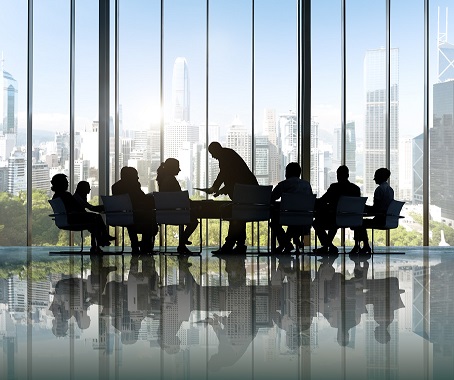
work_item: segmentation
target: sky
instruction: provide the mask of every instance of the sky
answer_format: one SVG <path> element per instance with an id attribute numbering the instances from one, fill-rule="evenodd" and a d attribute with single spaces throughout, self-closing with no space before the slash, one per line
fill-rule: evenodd
<path id="1" fill-rule="evenodd" d="M 213 0 L 209 2 L 208 87 L 206 81 L 207 68 L 206 61 L 206 0 L 166 0 L 164 4 L 163 49 L 163 98 L 164 120 L 170 120 L 172 70 L 175 59 L 180 56 L 187 58 L 190 78 L 191 104 L 191 122 L 205 124 L 207 87 L 209 123 L 219 123 L 225 130 L 237 115 L 248 128 L 252 122 L 252 2 L 243 0 Z M 124 129 L 146 129 L 160 122 L 160 0 L 120 0 L 119 85 Z M 256 0 L 254 34 L 254 85 L 255 129 L 260 133 L 264 108 L 274 108 L 278 114 L 296 109 L 296 0 Z M 33 125 L 35 129 L 69 130 L 69 3 L 56 0 L 34 1 L 34 70 Z M 340 0 L 323 0 L 312 3 L 312 114 L 323 129 L 330 131 L 340 126 L 341 86 L 341 53 Z M 415 135 L 422 132 L 424 55 L 423 34 L 423 0 L 391 0 L 391 46 L 399 48 L 400 135 Z M 365 112 L 364 101 L 363 67 L 365 51 L 385 46 L 385 1 L 367 0 L 347 0 L 347 77 L 347 119 L 356 121 L 360 137 Z M 98 1 L 76 0 L 76 42 L 75 106 L 76 128 L 85 128 L 97 119 L 98 85 Z M 4 68 L 15 77 L 19 85 L 19 128 L 25 128 L 26 103 L 27 1 L 0 0 L 0 49 L 4 58 Z M 452 0 L 430 1 L 430 83 L 436 82 L 436 67 L 437 6 L 441 7 L 443 13 Z"/>

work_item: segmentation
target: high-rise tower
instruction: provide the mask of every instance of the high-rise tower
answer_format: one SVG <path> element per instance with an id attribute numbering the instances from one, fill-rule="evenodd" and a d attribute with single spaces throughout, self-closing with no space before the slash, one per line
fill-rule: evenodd
<path id="1" fill-rule="evenodd" d="M 3 58 L 1 58 L 0 65 L 0 160 L 7 160 L 13 149 L 16 144 L 18 120 L 17 115 L 17 99 L 18 89 L 17 82 L 10 73 L 3 70 Z"/>
<path id="2" fill-rule="evenodd" d="M 365 195 L 372 195 L 377 185 L 373 181 L 375 170 L 381 167 L 386 167 L 386 140 L 387 136 L 386 129 L 386 63 L 386 48 L 367 50 L 364 62 L 364 77 L 366 100 L 365 137 L 365 148 L 364 189 Z M 399 172 L 398 159 L 398 150 L 399 132 L 398 128 L 399 108 L 399 50 L 396 48 L 391 49 L 390 80 L 390 152 L 390 159 L 391 183 L 396 194 L 399 194 L 398 185 Z"/>
<path id="3" fill-rule="evenodd" d="M 448 19 L 446 19 L 445 33 L 438 33 L 438 83 L 433 84 L 433 128 L 429 129 L 430 137 L 430 156 L 429 160 L 430 164 L 430 204 L 440 207 L 442 219 L 452 221 L 454 220 L 454 198 L 452 191 L 454 180 L 454 155 L 452 148 L 454 141 L 454 45 L 448 43 L 448 38 L 447 34 L 448 26 Z M 446 9 L 446 16 L 448 12 Z"/>
<path id="4" fill-rule="evenodd" d="M 184 57 L 178 57 L 175 61 L 173 69 L 172 86 L 172 117 L 174 122 L 184 121 L 189 122 L 190 120 L 190 103 L 189 80 L 187 62 Z"/>

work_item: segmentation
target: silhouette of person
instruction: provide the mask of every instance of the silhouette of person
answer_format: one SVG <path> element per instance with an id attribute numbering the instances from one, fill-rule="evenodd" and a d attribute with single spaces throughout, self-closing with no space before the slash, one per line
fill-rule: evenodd
<path id="1" fill-rule="evenodd" d="M 175 177 L 180 172 L 179 161 L 173 158 L 168 158 L 157 170 L 157 180 L 160 193 L 161 192 L 173 192 L 182 191 L 179 183 Z M 191 254 L 191 251 L 185 246 L 193 243 L 189 239 L 192 233 L 197 229 L 198 221 L 194 215 L 191 215 L 191 222 L 184 229 L 184 226 L 179 226 L 179 244 L 176 251 L 183 254 Z"/>
<path id="2" fill-rule="evenodd" d="M 337 178 L 338 182 L 331 184 L 325 194 L 316 201 L 316 207 L 315 205 L 316 214 L 313 225 L 316 234 L 319 239 L 321 246 L 315 252 L 320 254 L 331 253 L 337 254 L 338 250 L 332 243 L 338 228 L 336 225 L 336 212 L 338 200 L 342 196 L 360 196 L 360 188 L 348 180 L 349 176 L 349 170 L 347 166 L 341 165 L 337 170 Z"/>
<path id="3" fill-rule="evenodd" d="M 272 192 L 271 198 L 271 202 L 274 203 L 281 197 L 283 193 L 297 193 L 302 195 L 300 196 L 312 196 L 312 189 L 309 182 L 300 178 L 301 172 L 301 166 L 296 162 L 291 162 L 286 167 L 285 175 L 286 179 L 278 183 Z M 290 239 L 292 236 L 297 248 L 302 245 L 298 237 L 308 231 L 303 231 L 296 226 L 289 226 L 285 234 L 283 227 L 279 223 L 279 209 L 275 203 L 274 205 L 270 226 L 274 233 L 279 244 L 276 250 L 278 254 L 282 252 L 287 253 L 293 251 L 294 247 L 291 243 Z"/>
<path id="4" fill-rule="evenodd" d="M 92 205 L 87 201 L 87 197 L 91 190 L 90 184 L 86 181 L 80 181 L 77 185 L 74 193 L 73 196 L 80 205 L 89 210 L 93 212 L 100 212 L 104 211 L 104 206 L 102 205 Z"/>
<path id="5" fill-rule="evenodd" d="M 87 209 L 93 212 L 100 212 L 104 211 L 104 205 L 92 205 L 87 201 L 87 197 L 91 190 L 90 184 L 86 181 L 80 181 L 77 185 L 73 196 L 80 205 L 85 209 Z M 106 225 L 106 236 L 108 240 L 115 240 L 115 236 L 110 236 Z"/>
<path id="6" fill-rule="evenodd" d="M 382 279 L 367 280 L 367 286 L 369 291 L 366 294 L 366 302 L 373 305 L 374 320 L 376 321 L 377 325 L 374 331 L 375 339 L 380 343 L 384 344 L 390 341 L 391 337 L 388 328 L 394 319 L 394 311 L 405 306 L 402 301 L 400 294 L 405 291 L 399 288 L 399 279 L 395 277 L 389 277 Z"/>
<path id="7" fill-rule="evenodd" d="M 129 194 L 133 208 L 134 220 L 134 225 L 127 227 L 128 232 L 131 242 L 131 247 L 133 252 L 149 253 L 153 251 L 154 243 L 154 237 L 157 233 L 158 229 L 155 218 L 154 209 L 154 200 L 151 194 L 146 195 L 141 189 L 137 169 L 126 166 L 121 169 L 120 180 L 112 185 L 112 195 Z M 139 243 L 137 234 L 142 234 L 142 241 Z"/>
<path id="8" fill-rule="evenodd" d="M 380 168 L 375 171 L 374 180 L 378 186 L 374 192 L 373 205 L 371 206 L 366 205 L 365 210 L 365 214 L 378 214 L 372 219 L 365 219 L 362 226 L 354 229 L 355 235 L 355 245 L 350 253 L 371 253 L 371 249 L 368 238 L 367 229 L 376 226 L 381 226 L 385 224 L 386 214 L 388 208 L 391 202 L 394 198 L 394 191 L 387 182 L 391 173 L 388 168 Z M 360 247 L 362 241 L 364 247 Z"/>
<path id="9" fill-rule="evenodd" d="M 257 179 L 240 155 L 230 148 L 223 148 L 219 142 L 211 142 L 208 149 L 213 158 L 219 160 L 219 173 L 211 188 L 208 189 L 207 193 L 212 194 L 216 197 L 222 194 L 226 194 L 232 199 L 233 192 L 235 184 L 258 185 Z M 233 252 L 242 254 L 246 252 L 246 247 L 245 243 L 246 237 L 246 223 L 242 221 L 230 221 L 228 233 L 223 246 L 213 253 L 224 253 Z"/>
<path id="10" fill-rule="evenodd" d="M 60 173 L 53 176 L 51 180 L 52 185 L 51 190 L 54 192 L 53 199 L 60 198 L 63 202 L 66 211 L 68 215 L 68 220 L 70 224 L 79 224 L 84 225 L 91 234 L 91 245 L 90 252 L 94 253 L 98 252 L 102 252 L 101 246 L 106 246 L 110 245 L 109 236 L 107 232 L 107 228 L 101 216 L 95 213 L 87 212 L 84 206 L 79 203 L 68 190 L 69 184 L 66 174 Z"/>
<path id="11" fill-rule="evenodd" d="M 88 310 L 89 306 L 95 303 L 103 292 L 107 282 L 107 278 L 109 273 L 118 269 L 114 266 L 103 267 L 102 262 L 102 257 L 98 255 L 90 255 L 91 267 L 91 274 L 87 279 L 72 277 L 59 280 L 56 284 L 52 302 L 49 308 L 54 317 L 52 331 L 56 337 L 67 336 L 68 324 L 69 319 L 74 316 L 80 329 L 85 329 L 89 327 L 91 321 L 88 315 Z"/>

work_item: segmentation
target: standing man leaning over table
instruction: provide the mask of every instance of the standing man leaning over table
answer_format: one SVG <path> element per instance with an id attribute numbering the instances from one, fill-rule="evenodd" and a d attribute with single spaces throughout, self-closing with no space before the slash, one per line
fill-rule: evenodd
<path id="1" fill-rule="evenodd" d="M 212 186 L 208 189 L 207 193 L 212 194 L 216 197 L 222 194 L 226 194 L 232 199 L 233 192 L 235 184 L 258 185 L 258 182 L 256 178 L 240 155 L 232 149 L 222 147 L 219 142 L 213 142 L 209 145 L 208 149 L 213 158 L 219 160 L 219 167 L 220 171 Z M 244 254 L 247 248 L 245 244 L 246 236 L 246 223 L 241 221 L 230 221 L 228 233 L 223 246 L 213 253 L 227 253 L 231 252 Z"/>

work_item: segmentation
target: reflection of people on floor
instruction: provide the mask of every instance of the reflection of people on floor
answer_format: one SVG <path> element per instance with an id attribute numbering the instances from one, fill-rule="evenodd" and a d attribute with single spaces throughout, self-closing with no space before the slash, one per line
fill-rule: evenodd
<path id="1" fill-rule="evenodd" d="M 312 307 L 312 297 L 311 278 L 310 271 L 305 268 L 298 258 L 294 259 L 289 256 L 283 255 L 279 257 L 279 263 L 275 271 L 271 276 L 272 294 L 271 305 L 278 305 L 278 309 L 271 311 L 273 320 L 276 325 L 286 333 L 286 343 L 289 350 L 294 353 L 300 345 L 308 345 L 310 341 L 310 335 L 307 330 L 310 328 L 312 319 L 315 315 L 316 310 Z"/>
<path id="2" fill-rule="evenodd" d="M 65 174 L 60 173 L 53 176 L 51 180 L 52 185 L 51 190 L 54 192 L 53 199 L 60 198 L 64 204 L 66 212 L 68 215 L 68 222 L 71 224 L 76 224 L 86 226 L 86 228 L 91 234 L 91 247 L 90 251 L 94 253 L 103 251 L 100 247 L 110 245 L 109 236 L 107 232 L 107 228 L 101 216 L 95 213 L 89 212 L 86 211 L 84 206 L 79 203 L 68 190 L 69 184 L 67 177 Z"/>
<path id="3" fill-rule="evenodd" d="M 394 319 L 394 314 L 397 309 L 405 307 L 399 295 L 405 291 L 399 288 L 399 279 L 395 277 L 390 277 L 383 279 L 376 279 L 367 281 L 368 292 L 366 294 L 366 303 L 373 305 L 373 309 L 374 319 L 378 325 L 374 330 L 375 338 L 379 343 L 387 343 L 391 338 L 388 328 Z"/>
<path id="4" fill-rule="evenodd" d="M 278 183 L 272 192 L 271 198 L 271 202 L 274 203 L 285 193 L 296 193 L 301 194 L 302 197 L 307 196 L 312 196 L 312 189 L 309 182 L 300 178 L 301 172 L 301 166 L 296 162 L 291 162 L 286 166 L 285 175 L 286 179 Z M 307 231 L 303 231 L 301 227 L 295 226 L 289 226 L 285 233 L 282 226 L 279 222 L 279 209 L 277 204 L 274 204 L 270 226 L 274 233 L 279 244 L 277 248 L 277 253 L 283 252 L 287 253 L 291 252 L 294 248 L 290 241 L 292 237 L 297 249 L 302 246 L 300 239 L 300 236 L 309 233 L 309 227 Z"/>
<path id="5" fill-rule="evenodd" d="M 89 303 L 85 301 L 86 285 L 85 280 L 78 278 L 69 278 L 67 279 L 63 279 L 57 282 L 53 296 L 53 300 L 49 308 L 54 317 L 52 331 L 55 336 L 60 337 L 67 335 L 69 324 L 69 319 L 74 316 L 80 329 L 85 329 L 89 327 L 90 323 L 90 318 L 87 314 Z"/>
<path id="6" fill-rule="evenodd" d="M 225 270 L 227 271 L 229 287 L 212 287 L 208 288 L 208 294 L 221 305 L 224 305 L 222 310 L 229 311 L 229 315 L 220 315 L 214 312 L 206 321 L 213 329 L 219 341 L 218 352 L 212 355 L 208 361 L 208 367 L 210 371 L 218 371 L 224 367 L 228 367 L 234 364 L 242 357 L 257 334 L 259 327 L 257 323 L 253 323 L 252 302 L 252 297 L 255 290 L 250 286 L 246 286 L 246 279 L 245 256 L 239 255 L 222 257 L 225 262 Z"/>
<path id="7" fill-rule="evenodd" d="M 200 294 L 198 290 L 199 286 L 195 281 L 189 269 L 191 265 L 187 262 L 187 257 L 180 257 L 178 266 L 180 280 L 178 284 L 174 285 L 168 285 L 160 288 L 159 293 L 162 304 L 161 309 L 160 323 L 158 329 L 158 343 L 164 351 L 170 354 L 174 354 L 180 351 L 180 347 L 181 341 L 177 334 L 180 329 L 182 323 L 189 320 L 191 312 L 196 309 L 198 303 L 197 296 Z"/>
<path id="8" fill-rule="evenodd" d="M 128 280 L 123 282 L 113 281 L 107 283 L 105 294 L 102 298 L 102 315 L 111 317 L 112 326 L 116 329 L 121 332 L 121 340 L 123 344 L 134 344 L 138 339 L 139 333 L 143 320 L 150 314 L 152 301 L 158 297 L 157 292 L 158 276 L 155 267 L 155 261 L 153 256 L 147 255 L 131 255 L 130 267 L 128 275 Z M 142 263 L 142 271 L 139 271 L 139 259 Z"/>
<path id="9" fill-rule="evenodd" d="M 181 191 L 181 186 L 175 177 L 180 172 L 179 161 L 173 158 L 168 158 L 157 170 L 157 179 L 156 177 L 160 192 L 172 192 Z M 179 243 L 177 250 L 179 253 L 190 254 L 190 250 L 185 246 L 192 243 L 189 239 L 193 232 L 197 229 L 198 221 L 196 217 L 191 212 L 191 222 L 184 229 L 184 226 L 179 226 Z"/>
<path id="10" fill-rule="evenodd" d="M 68 328 L 68 321 L 73 315 L 80 329 L 85 329 L 89 327 L 90 323 L 90 318 L 87 313 L 88 307 L 99 302 L 101 295 L 104 291 L 109 273 L 118 269 L 114 266 L 103 267 L 102 262 L 102 257 L 97 255 L 91 255 L 91 273 L 86 280 L 74 277 L 60 280 L 56 284 L 52 303 L 49 308 L 54 317 L 52 330 L 55 336 L 66 336 Z"/>
<path id="11" fill-rule="evenodd" d="M 219 173 L 211 188 L 206 191 L 210 194 L 214 194 L 215 197 L 223 194 L 227 195 L 232 199 L 233 192 L 235 184 L 258 185 L 257 179 L 241 156 L 232 149 L 228 148 L 224 148 L 217 142 L 211 142 L 208 149 L 212 156 L 219 161 Z M 233 251 L 242 254 L 246 252 L 246 223 L 242 221 L 230 221 L 228 233 L 224 244 L 217 253 L 227 253 Z"/>
<path id="12" fill-rule="evenodd" d="M 321 247 L 317 249 L 317 253 L 325 254 L 327 252 L 336 254 L 339 250 L 332 243 L 337 231 L 336 220 L 336 213 L 338 201 L 341 196 L 360 196 L 360 188 L 348 180 L 349 176 L 349 170 L 347 166 L 343 165 L 337 169 L 337 178 L 338 182 L 331 184 L 325 194 L 316 201 L 316 216 L 313 225 L 315 232 L 320 242 Z"/>
<path id="13" fill-rule="evenodd" d="M 137 169 L 125 166 L 121 169 L 120 180 L 112 185 L 112 195 L 129 194 L 133 208 L 134 218 L 134 226 L 128 226 L 127 228 L 131 243 L 132 252 L 152 253 L 154 245 L 154 237 L 158 231 L 154 213 L 154 200 L 151 194 L 147 195 L 141 190 Z M 137 234 L 142 234 L 142 239 L 140 243 Z"/>
<path id="14" fill-rule="evenodd" d="M 387 168 L 380 168 L 375 171 L 374 180 L 378 186 L 374 192 L 373 205 L 371 206 L 366 205 L 365 210 L 365 214 L 378 214 L 372 219 L 365 219 L 362 226 L 355 228 L 355 245 L 350 253 L 371 253 L 371 249 L 368 238 L 367 228 L 371 228 L 374 226 L 384 226 L 385 224 L 387 210 L 394 197 L 394 190 L 389 185 L 388 180 L 391 173 Z M 362 241 L 364 246 L 360 247 L 360 246 Z"/>

